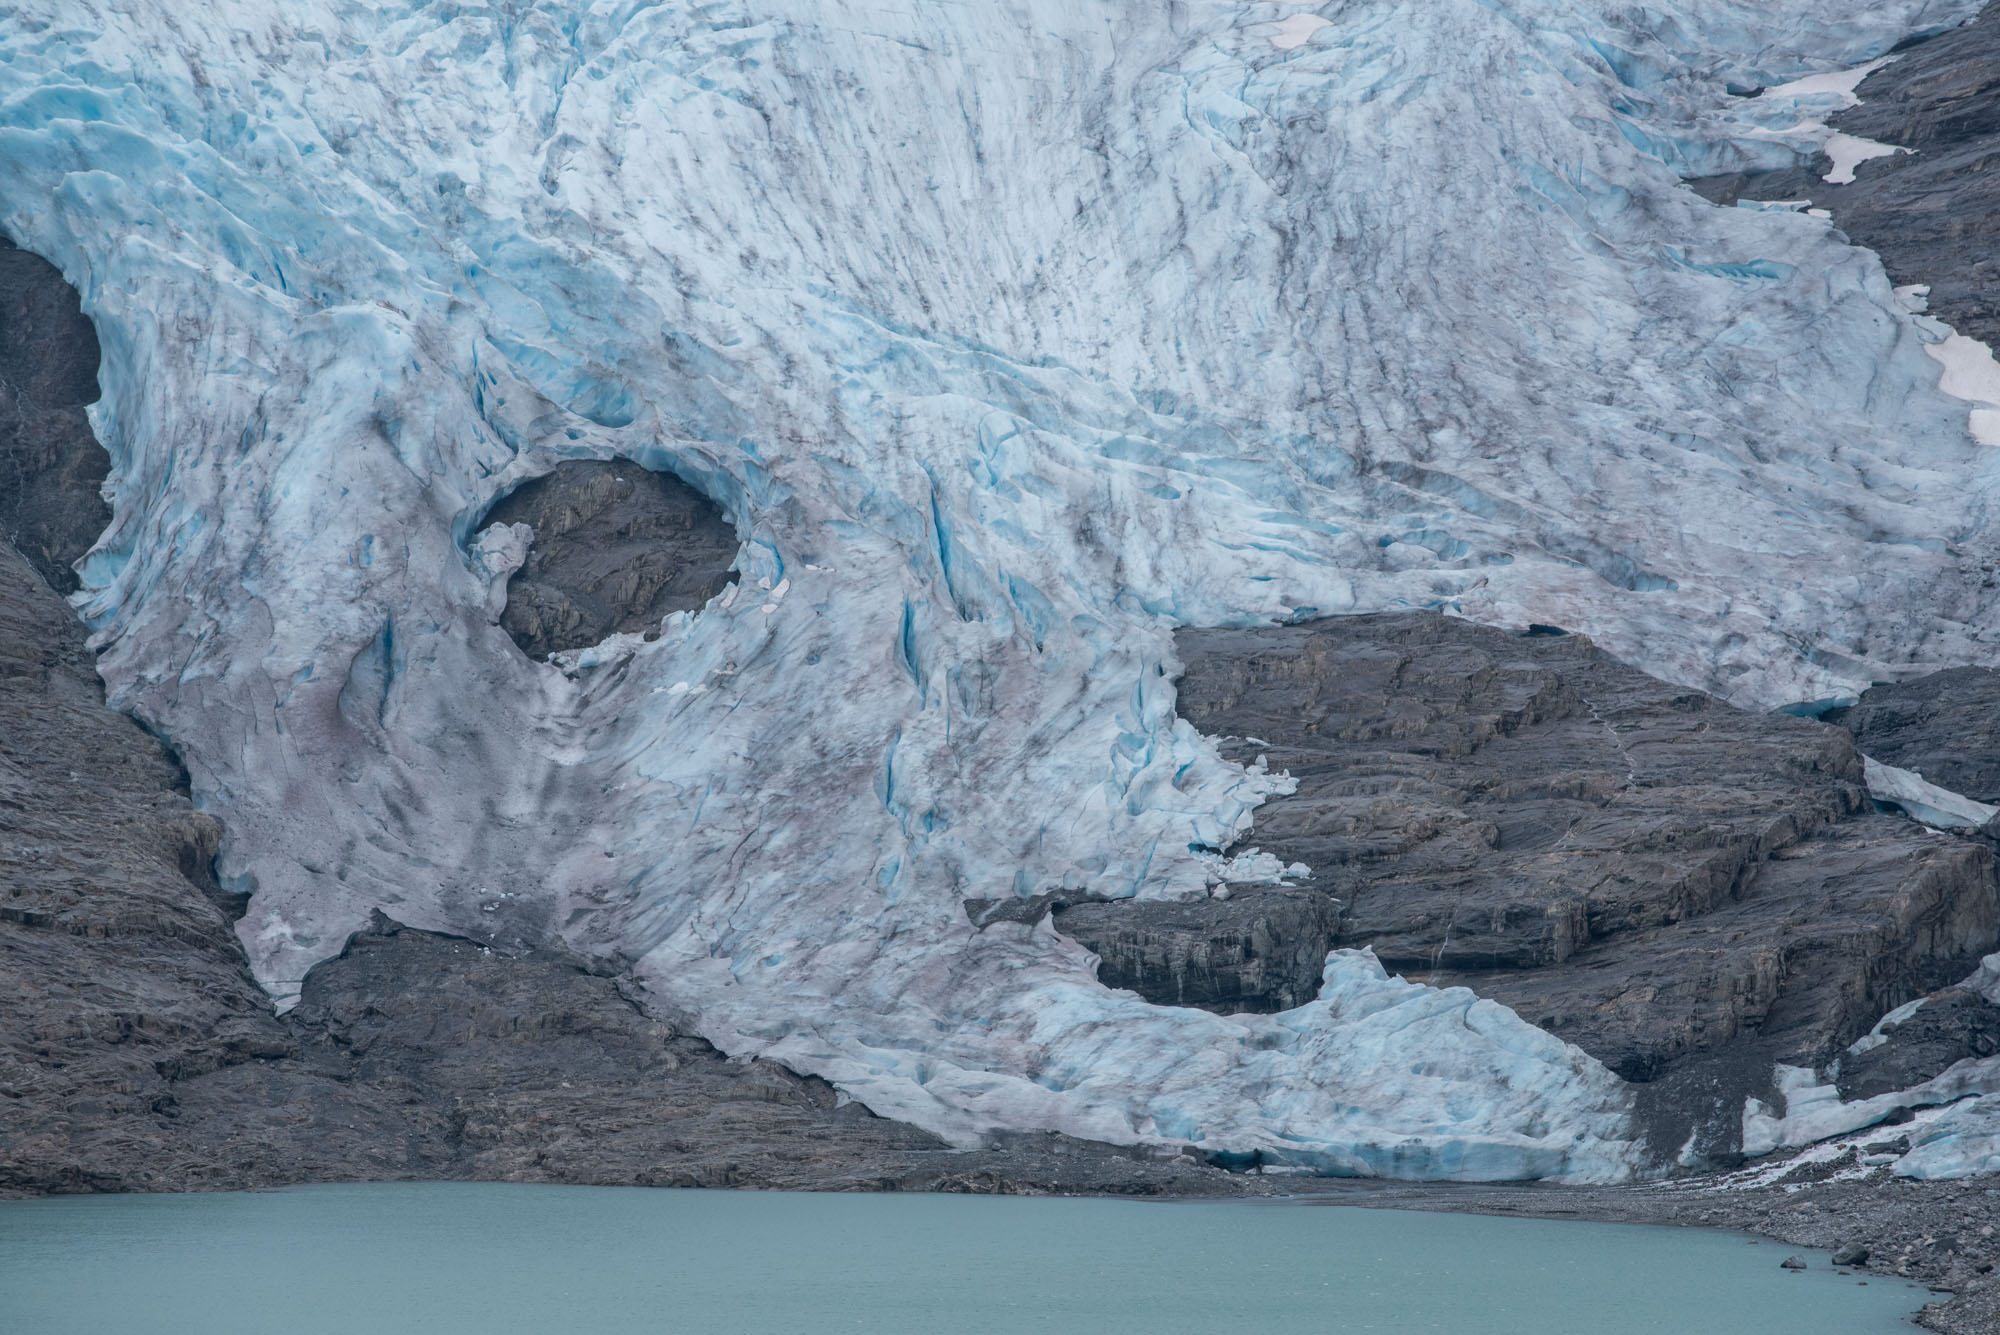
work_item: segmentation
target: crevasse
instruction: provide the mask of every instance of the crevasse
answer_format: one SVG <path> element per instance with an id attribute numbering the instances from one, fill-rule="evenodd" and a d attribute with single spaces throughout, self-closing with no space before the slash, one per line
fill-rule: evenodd
<path id="1" fill-rule="evenodd" d="M 0 15 L 0 228 L 61 266 L 100 328 L 115 519 L 82 570 L 112 698 L 177 742 L 203 804 L 226 818 L 225 873 L 255 895 L 241 933 L 279 1003 L 377 907 L 412 925 L 500 940 L 554 939 L 629 964 L 656 1006 L 734 1053 L 765 1053 L 958 1141 L 1024 1128 L 1251 1153 L 1313 1169 L 1426 1177 L 1619 1176 L 1635 1169 L 1624 1088 L 1597 1063 L 1492 1004 L 1387 978 L 1367 955 L 1335 954 L 1320 1000 L 1276 1017 L 1154 1008 L 1094 983 L 1091 957 L 1044 925 L 972 928 L 960 902 L 1068 885 L 1117 896 L 1201 894 L 1277 777 L 1231 767 L 1173 714 L 1171 630 L 1401 607 L 1577 628 L 1647 670 L 1755 705 L 1834 697 L 1876 678 L 1992 658 L 1986 570 L 1994 471 L 1877 263 L 1812 217 L 1706 206 L 1675 173 L 1792 160 L 1795 116 L 1726 93 L 1854 64 L 1974 11 L 1978 0 L 1695 0 L 1646 8 L 1571 0 L 1410 0 L 1320 5 L 916 0 L 210 4 L 26 0 Z M 494 623 L 520 542 L 474 529 L 495 497 L 564 458 L 617 455 L 678 473 L 722 502 L 744 538 L 739 589 L 650 642 L 622 636 L 565 668 L 527 662 Z"/>

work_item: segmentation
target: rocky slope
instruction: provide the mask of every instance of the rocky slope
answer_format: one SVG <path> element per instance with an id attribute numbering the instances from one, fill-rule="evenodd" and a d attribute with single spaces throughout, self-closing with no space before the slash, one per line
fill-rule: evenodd
<path id="1" fill-rule="evenodd" d="M 1861 759 L 1847 731 L 1805 718 L 1748 712 L 1656 680 L 1611 659 L 1580 636 L 1515 635 L 1434 614 L 1349 617 L 1272 630 L 1181 632 L 1180 712 L 1236 759 L 1291 772 L 1298 791 L 1266 802 L 1246 843 L 1317 869 L 1310 890 L 1329 899 L 1325 916 L 1276 918 L 1259 895 L 1198 906 L 1135 904 L 1066 909 L 1056 919 L 1114 965 L 1113 976 L 1162 1003 L 1186 995 L 1186 962 L 1258 938 L 1263 958 L 1363 945 L 1413 980 L 1472 987 L 1587 1051 L 1642 1087 L 1654 1152 L 1670 1158 L 1698 1131 L 1700 1152 L 1728 1158 L 1745 1096 L 1767 1097 L 1775 1063 L 1824 1068 L 1890 1008 L 1965 977 L 2000 940 L 2000 889 L 1992 846 L 1877 812 L 1862 786 Z M 1218 995 L 1212 986 L 1194 1000 L 1220 1009 L 1272 1007 L 1278 1000 L 1261 984 Z M 1158 943 L 1189 936 L 1197 918 L 1207 938 L 1168 949 Z"/>
<path id="2" fill-rule="evenodd" d="M 95 330 L 81 312 L 77 294 L 43 258 L 18 248 L 0 234 L 0 540 L 14 545 L 43 579 L 65 595 L 79 587 L 73 566 L 110 522 L 111 511 L 99 493 L 110 462 L 92 435 L 85 408 L 98 399 L 99 347 Z"/>

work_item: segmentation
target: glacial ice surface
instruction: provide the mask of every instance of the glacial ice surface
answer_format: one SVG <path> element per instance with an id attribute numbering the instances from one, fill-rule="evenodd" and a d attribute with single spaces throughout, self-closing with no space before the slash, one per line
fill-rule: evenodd
<path id="1" fill-rule="evenodd" d="M 1980 0 L 1393 0 L 1313 5 L 1186 0 L 1141 7 L 1072 0 L 294 0 L 20 0 L 0 11 L 0 229 L 59 264 L 100 329 L 114 521 L 81 569 L 112 698 L 179 744 L 201 803 L 226 817 L 225 874 L 254 895 L 241 934 L 279 1002 L 370 913 L 500 943 L 553 938 L 630 966 L 656 1006 L 736 1054 L 765 1053 L 963 1143 L 1010 1128 L 1198 1145 L 1323 1170 L 1430 1177 L 1619 1176 L 1636 1166 L 1625 1089 L 1598 1064 L 1492 1004 L 1387 978 L 1367 955 L 1333 955 L 1321 999 L 1276 1017 L 1160 1009 L 1095 984 L 1091 956 L 1044 924 L 972 928 L 961 901 L 1058 888 L 1161 898 L 1204 893 L 1277 776 L 1232 767 L 1174 714 L 1172 630 L 1417 606 L 1499 624 L 1560 623 L 1654 673 L 1758 706 L 1853 694 L 1870 681 L 1992 660 L 1994 453 L 1979 448 L 1876 260 L 1800 213 L 1711 209 L 1678 175 L 1795 163 L 1820 145 L 1811 94 L 1732 96 L 1877 58 L 1907 34 L 1965 20 Z M 699 613 L 543 665 L 526 660 L 495 623 L 521 535 L 474 532 L 495 498 L 565 458 L 622 455 L 716 496 L 742 535 L 741 582 Z"/>

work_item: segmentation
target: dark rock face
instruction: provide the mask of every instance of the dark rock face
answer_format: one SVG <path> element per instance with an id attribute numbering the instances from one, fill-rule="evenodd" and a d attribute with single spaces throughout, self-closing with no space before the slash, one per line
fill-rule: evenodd
<path id="1" fill-rule="evenodd" d="M 490 511 L 486 524 L 527 523 L 535 533 L 526 563 L 512 578 L 502 624 L 530 658 L 590 646 L 615 633 L 656 631 L 661 620 L 675 610 L 697 610 L 736 579 L 730 568 L 740 544 L 715 504 L 679 479 L 624 461 L 571 461 L 515 490 Z"/>
<path id="2" fill-rule="evenodd" d="M 1898 1024 L 1884 1028 L 1885 1042 L 1864 1052 L 1842 1056 L 1836 1084 L 1844 1100 L 1859 1099 L 1910 1088 L 1940 1074 L 1960 1060 L 1991 1056 L 2000 1051 L 2000 1008 L 1967 988 L 1950 988 L 1929 996 L 1915 1013 Z"/>
<path id="3" fill-rule="evenodd" d="M 1982 667 L 1944 670 L 1909 682 L 1873 686 L 1854 707 L 1829 712 L 1825 718 L 1852 732 L 1859 750 L 1881 762 L 1919 773 L 1930 782 L 1983 803 L 2000 804 L 2000 672 Z"/>
<path id="4" fill-rule="evenodd" d="M 1692 183 L 1704 196 L 1729 205 L 1739 198 L 1771 200 L 1808 198 L 1833 213 L 1836 223 L 1855 243 L 1877 251 L 1896 284 L 1930 284 L 1929 311 L 1964 334 L 1989 343 L 2000 341 L 2000 5 L 1989 5 L 1974 22 L 1913 46 L 1857 87 L 1862 104 L 1832 118 L 1834 127 L 1853 135 L 1916 150 L 1860 164 L 1853 184 L 1835 186 L 1820 179 L 1832 166 L 1824 159 L 1804 170 L 1713 178 Z"/>
<path id="5" fill-rule="evenodd" d="M 60 599 L 12 548 L 0 543 L 0 897 L 0 994 L 7 998 L 0 1033 L 0 1189 L 79 1189 L 146 1182 L 145 1173 L 176 1176 L 171 1134 L 175 1083 L 285 1049 L 285 1034 L 251 975 L 224 908 L 204 892 L 218 835 L 216 823 L 191 808 L 174 758 L 132 722 L 106 709 L 80 626 Z"/>
<path id="6" fill-rule="evenodd" d="M 1895 1005 L 1964 977 L 2000 935 L 2000 888 L 1990 847 L 1873 812 L 1852 740 L 1842 729 L 1790 716 L 1752 714 L 1655 680 L 1598 652 L 1584 636 L 1518 636 L 1435 615 L 1360 616 L 1261 631 L 1181 631 L 1180 712 L 1236 759 L 1291 771 L 1300 789 L 1261 807 L 1248 842 L 1316 869 L 1315 889 L 1345 902 L 1336 944 L 1372 947 L 1388 967 L 1416 980 L 1469 986 L 1589 1051 L 1628 1079 L 1658 1083 L 1660 1135 L 1685 1139 L 1691 1119 L 1734 1118 L 1777 1061 L 1821 1067 Z"/>
<path id="7" fill-rule="evenodd" d="M 0 236 L 0 538 L 15 546 L 47 583 L 66 595 L 79 587 L 72 567 L 110 523 L 111 514 L 99 491 L 108 473 L 108 458 L 91 432 L 84 409 L 99 397 L 97 379 L 100 351 L 94 329 L 81 312 L 78 297 L 53 266 Z"/>
<path id="8" fill-rule="evenodd" d="M 1099 980 L 1108 986 L 1136 991 L 1154 1004 L 1196 1007 L 1221 1013 L 1273 1012 L 1301 1005 L 1317 996 L 1326 955 L 1338 929 L 1339 905 L 1319 890 L 1242 888 L 1227 900 L 1212 899 L 1187 903 L 1138 904 L 1128 900 L 1074 904 L 1055 913 L 1055 927 L 1100 956 Z"/>

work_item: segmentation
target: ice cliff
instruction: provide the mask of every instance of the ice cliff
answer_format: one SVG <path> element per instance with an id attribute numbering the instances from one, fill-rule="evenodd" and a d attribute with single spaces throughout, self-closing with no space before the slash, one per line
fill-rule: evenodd
<path id="1" fill-rule="evenodd" d="M 1489 1002 L 1388 979 L 1367 955 L 1335 954 L 1319 1000 L 1272 1017 L 1157 1008 L 1095 984 L 1089 955 L 1046 925 L 971 926 L 961 902 L 1065 887 L 1122 897 L 1202 894 L 1274 777 L 1228 765 L 1173 712 L 1172 630 L 1411 606 L 1585 630 L 1627 662 L 1750 705 L 1849 697 L 1870 681 L 1992 659 L 1994 463 L 1875 260 L 1808 215 L 1710 207 L 1678 175 L 1791 163 L 1826 140 L 1813 97 L 1737 94 L 1872 59 L 1909 34 L 1965 19 L 1978 0 L 1387 0 L 1320 5 L 1046 0 L 621 0 L 595 4 L 25 0 L 0 13 L 0 229 L 59 263 L 100 330 L 114 522 L 84 564 L 81 596 L 115 700 L 179 745 L 201 803 L 225 818 L 224 872 L 255 895 L 241 930 L 264 984 L 282 1001 L 378 907 L 407 924 L 505 942 L 549 937 L 630 964 L 656 1004 L 735 1054 L 763 1053 L 956 1140 L 1049 1127 L 1109 1141 L 1176 1141 L 1323 1170 L 1438 1177 L 1619 1176 L 1635 1166 L 1624 1087 L 1597 1063 Z M 564 458 L 624 456 L 676 474 L 720 501 L 743 538 L 739 584 L 702 610 L 551 666 L 526 659 L 496 623 L 522 532 L 474 534 L 494 501 Z M 1273 860 L 1241 856 L 1229 876 L 1272 878 Z"/>

